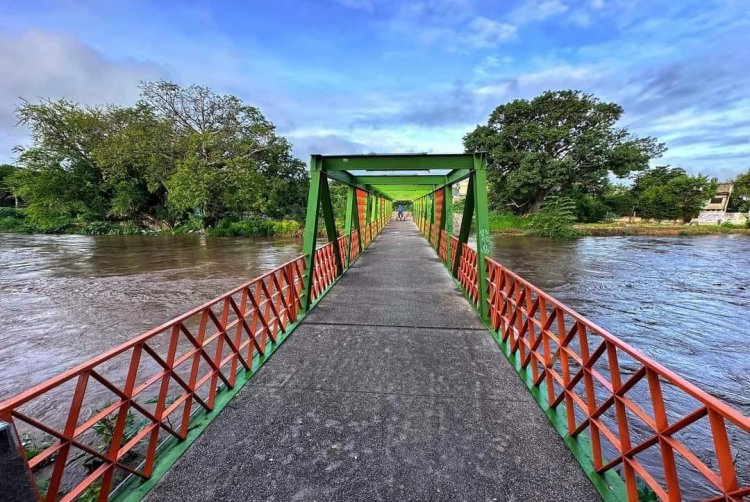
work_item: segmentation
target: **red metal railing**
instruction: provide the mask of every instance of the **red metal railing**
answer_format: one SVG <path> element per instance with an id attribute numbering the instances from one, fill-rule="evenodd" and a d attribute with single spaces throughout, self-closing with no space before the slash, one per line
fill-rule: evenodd
<path id="1" fill-rule="evenodd" d="M 349 262 L 351 263 L 360 253 L 360 245 L 359 232 L 356 230 L 352 230 L 351 235 L 350 247 Z"/>
<path id="2" fill-rule="evenodd" d="M 476 308 L 479 306 L 478 289 L 477 260 L 477 252 L 466 244 L 463 244 L 461 253 L 457 279 Z"/>
<path id="3" fill-rule="evenodd" d="M 451 236 L 451 247 L 450 266 L 450 270 L 453 270 L 453 268 L 455 264 L 456 255 L 458 244 L 459 241 L 457 237 L 453 236 Z"/>
<path id="4" fill-rule="evenodd" d="M 165 434 L 180 439 L 186 437 L 195 407 L 212 410 L 219 386 L 234 387 L 238 373 L 252 368 L 254 357 L 265 354 L 268 342 L 275 343 L 297 319 L 301 303 L 300 296 L 304 271 L 304 257 L 299 257 L 181 316 L 9 400 L 0 404 L 0 418 L 31 427 L 54 438 L 55 442 L 29 460 L 31 470 L 52 465 L 44 500 L 72 500 L 94 485 L 106 497 L 116 480 L 116 474 L 133 474 L 143 477 L 151 476 L 160 439 Z M 24 408 L 43 395 L 58 392 L 63 395 L 73 387 L 64 425 L 44 423 L 24 413 Z M 86 394 L 97 386 L 109 391 L 112 401 L 87 417 L 82 414 L 84 406 L 91 406 Z M 73 451 L 89 457 L 97 467 L 78 482 L 71 480 Z M 113 360 L 128 368 L 124 379 L 111 374 Z M 107 429 L 107 440 L 102 445 L 102 428 Z M 137 458 L 141 467 L 133 466 L 132 457 Z M 62 484 L 73 486 L 62 494 Z M 135 416 L 139 425 L 134 431 Z"/>
<path id="5" fill-rule="evenodd" d="M 438 250 L 438 254 L 442 261 L 447 262 L 447 235 L 445 231 L 441 230 L 439 235 Z"/>
<path id="6" fill-rule="evenodd" d="M 46 435 L 49 440 L 37 451 L 26 450 L 29 467 L 36 474 L 41 498 L 47 501 L 70 501 L 85 493 L 106 501 L 112 489 L 128 475 L 150 478 L 159 454 L 158 446 L 170 437 L 185 440 L 198 410 L 213 410 L 219 392 L 234 388 L 240 374 L 257 368 L 300 319 L 305 271 L 305 256 L 300 256 L 186 313 L 60 375 L 30 389 L 0 404 L 0 420 L 11 421 L 20 431 Z M 315 250 L 312 292 L 312 301 L 318 300 L 338 276 L 333 243 L 328 243 Z M 351 233 L 351 262 L 362 252 L 357 230 Z M 50 401 L 61 411 L 54 419 L 42 418 Z M 346 257 L 346 236 L 337 240 L 342 257 Z M 101 402 L 102 394 L 110 396 L 109 402 Z"/>
<path id="7" fill-rule="evenodd" d="M 590 446 L 594 469 L 600 474 L 615 470 L 624 481 L 628 500 L 637 501 L 644 484 L 661 500 L 676 501 L 684 498 L 723 501 L 750 500 L 750 417 L 744 415 L 646 356 L 492 259 L 486 258 L 488 284 L 489 324 L 509 356 L 517 361 L 517 367 L 531 377 L 531 384 L 543 392 L 546 405 L 556 412 L 562 423 L 558 424 L 569 436 L 578 439 L 585 435 Z M 470 300 L 478 309 L 477 252 L 464 243 L 457 278 Z M 458 239 L 452 236 L 451 265 L 454 261 Z M 447 264 L 446 252 L 439 256 Z"/>
<path id="8" fill-rule="evenodd" d="M 750 495 L 750 472 L 745 471 L 743 480 L 732 452 L 739 453 L 738 448 L 750 448 L 750 419 L 649 358 L 493 260 L 487 259 L 489 287 L 490 323 L 512 354 L 519 356 L 521 367 L 531 372 L 535 386 L 545 386 L 547 401 L 551 408 L 564 407 L 569 435 L 576 438 L 586 431 L 591 443 L 594 465 L 599 474 L 618 467 L 625 481 L 629 499 L 638 500 L 637 476 L 662 500 L 682 500 L 684 485 L 691 485 L 684 495 L 712 500 L 740 500 Z M 706 458 L 706 451 L 712 451 L 712 458 Z"/>

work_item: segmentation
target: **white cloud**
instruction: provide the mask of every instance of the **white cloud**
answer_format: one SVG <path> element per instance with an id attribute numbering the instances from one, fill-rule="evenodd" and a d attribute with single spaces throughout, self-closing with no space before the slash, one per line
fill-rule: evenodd
<path id="1" fill-rule="evenodd" d="M 11 148 L 27 139 L 28 131 L 16 126 L 15 108 L 21 98 L 33 101 L 43 98 L 63 98 L 88 104 L 103 103 L 130 104 L 138 98 L 138 81 L 162 77 L 166 72 L 154 63 L 116 60 L 109 59 L 90 47 L 69 36 L 37 30 L 32 30 L 20 34 L 0 32 L 0 76 L 0 140 L 0 159 L 9 160 Z"/>
<path id="2" fill-rule="evenodd" d="M 490 47 L 495 46 L 509 39 L 513 38 L 516 33 L 516 27 L 510 24 L 496 21 L 482 16 L 473 19 L 469 24 L 468 29 L 470 35 L 467 36 L 467 41 L 472 45 L 476 47 Z"/>
<path id="3" fill-rule="evenodd" d="M 524 3 L 510 14 L 510 19 L 514 22 L 520 24 L 543 21 L 554 16 L 562 14 L 568 11 L 568 6 L 559 0 L 526 0 Z"/>

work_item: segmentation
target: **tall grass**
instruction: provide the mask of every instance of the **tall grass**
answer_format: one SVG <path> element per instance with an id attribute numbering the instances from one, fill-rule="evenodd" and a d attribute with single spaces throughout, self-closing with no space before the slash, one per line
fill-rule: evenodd
<path id="1" fill-rule="evenodd" d="M 228 237 L 261 237 L 277 235 L 282 235 L 289 236 L 297 234 L 300 230 L 301 226 L 299 222 L 291 220 L 283 220 L 279 221 L 262 219 L 250 219 L 237 221 L 223 220 L 213 228 L 206 229 L 206 233 L 211 236 Z"/>

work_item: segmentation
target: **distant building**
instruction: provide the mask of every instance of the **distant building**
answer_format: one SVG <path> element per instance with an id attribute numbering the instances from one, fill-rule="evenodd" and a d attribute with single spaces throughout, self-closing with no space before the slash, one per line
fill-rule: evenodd
<path id="1" fill-rule="evenodd" d="M 469 182 L 468 178 L 461 181 L 454 185 L 453 196 L 454 202 L 463 197 L 465 197 L 468 191 L 468 182 Z"/>
<path id="2" fill-rule="evenodd" d="M 701 211 L 709 211 L 725 213 L 726 212 L 731 194 L 733 189 L 733 183 L 723 183 L 718 185 L 716 193 L 703 207 Z"/>
<path id="3" fill-rule="evenodd" d="M 740 213 L 727 213 L 728 203 L 733 190 L 733 183 L 723 183 L 718 185 L 716 193 L 703 207 L 698 216 L 693 222 L 700 224 L 720 224 L 724 222 L 735 224 L 744 224 L 748 216 Z"/>

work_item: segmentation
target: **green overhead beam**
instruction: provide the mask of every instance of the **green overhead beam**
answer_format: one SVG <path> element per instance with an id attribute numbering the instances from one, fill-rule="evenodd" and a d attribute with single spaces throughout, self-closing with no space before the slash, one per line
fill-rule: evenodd
<path id="1" fill-rule="evenodd" d="M 474 165 L 474 154 L 437 154 L 433 155 L 423 154 L 386 154 L 382 155 L 372 155 L 322 156 L 322 169 L 326 171 L 351 171 L 355 170 L 376 171 L 425 170 L 439 170 L 472 169 Z"/>
<path id="2" fill-rule="evenodd" d="M 463 179 L 468 177 L 470 173 L 470 169 L 457 169 L 450 173 L 446 177 L 446 184 L 452 184 Z"/>
<path id="3" fill-rule="evenodd" d="M 351 186 L 356 186 L 355 177 L 347 172 L 343 171 L 334 171 L 332 172 L 327 172 L 326 175 L 331 179 L 338 182 Z"/>
<path id="4" fill-rule="evenodd" d="M 367 184 L 382 187 L 386 185 L 408 186 L 433 185 L 442 185 L 446 183 L 446 176 L 438 175 L 426 175 L 422 176 L 418 175 L 390 175 L 386 176 L 370 175 L 365 176 L 354 176 L 355 183 L 362 184 Z M 334 171 L 338 173 L 342 171 Z"/>

